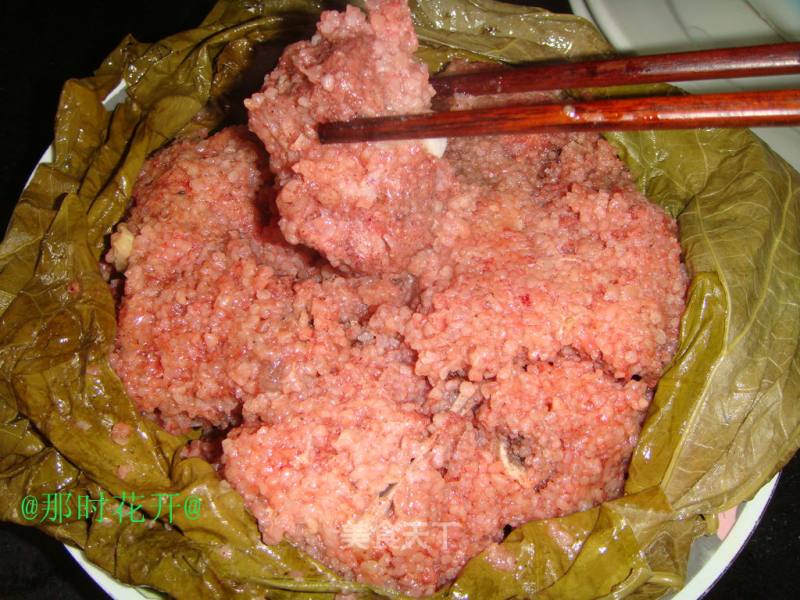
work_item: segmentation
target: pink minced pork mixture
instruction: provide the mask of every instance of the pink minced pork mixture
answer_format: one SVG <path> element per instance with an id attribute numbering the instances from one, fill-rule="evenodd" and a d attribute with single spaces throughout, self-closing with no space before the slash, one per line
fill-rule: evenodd
<path id="1" fill-rule="evenodd" d="M 674 221 L 639 193 L 610 145 L 595 135 L 513 136 L 451 140 L 443 158 L 418 141 L 322 147 L 314 126 L 324 120 L 429 110 L 432 93 L 424 68 L 412 57 L 417 43 L 404 2 L 368 2 L 368 16 L 354 8 L 324 13 L 313 40 L 291 45 L 260 91 L 247 102 L 251 131 L 230 127 L 208 138 L 177 141 L 148 161 L 136 185 L 130 218 L 115 232 L 108 260 L 126 271 L 113 364 L 138 407 L 172 432 L 225 433 L 219 468 L 254 513 L 266 543 L 287 539 L 347 577 L 417 595 L 428 594 L 453 579 L 472 556 L 487 548 L 497 558 L 504 527 L 581 510 L 621 494 L 627 466 L 656 382 L 675 350 L 686 285 Z M 471 98 L 456 98 L 455 108 L 470 106 Z"/>

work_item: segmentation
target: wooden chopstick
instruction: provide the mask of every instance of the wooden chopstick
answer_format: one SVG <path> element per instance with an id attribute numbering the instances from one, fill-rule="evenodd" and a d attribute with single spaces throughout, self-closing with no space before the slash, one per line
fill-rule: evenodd
<path id="1" fill-rule="evenodd" d="M 320 124 L 318 130 L 320 141 L 327 144 L 370 141 L 524 133 L 542 133 L 562 131 L 595 131 L 774 126 L 800 124 L 800 90 L 775 90 L 770 91 L 692 95 L 674 95 L 573 102 L 566 104 L 548 104 L 498 107 L 361 119 Z"/>
<path id="2" fill-rule="evenodd" d="M 461 93 L 476 95 L 544 90 L 681 81 L 787 74 L 800 71 L 800 43 L 783 43 L 741 47 L 585 61 L 542 64 L 440 76 L 430 79 L 438 97 Z"/>
<path id="3" fill-rule="evenodd" d="M 800 90 L 769 91 L 682 96 L 675 95 L 571 102 L 567 104 L 547 104 L 497 107 L 469 110 L 357 119 L 351 121 L 319 124 L 318 133 L 322 143 L 335 143 L 441 137 L 585 130 L 625 130 L 771 126 L 800 124 Z M 443 76 L 430 80 L 437 93 L 445 96 L 457 93 L 480 95 L 529 91 L 719 78 L 800 73 L 800 43 L 777 44 L 541 65 Z"/>

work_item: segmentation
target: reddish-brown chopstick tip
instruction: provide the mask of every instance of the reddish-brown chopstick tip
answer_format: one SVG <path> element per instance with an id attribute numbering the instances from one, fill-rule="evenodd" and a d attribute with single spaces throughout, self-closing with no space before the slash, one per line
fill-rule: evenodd
<path id="1" fill-rule="evenodd" d="M 430 81 L 439 96 L 461 93 L 476 95 L 530 91 L 652 83 L 660 82 L 786 74 L 800 72 L 800 42 L 787 43 L 630 57 L 618 57 L 605 60 L 540 64 L 435 77 Z"/>
<path id="2" fill-rule="evenodd" d="M 364 119 L 323 124 L 318 127 L 320 141 L 327 144 L 370 141 L 528 133 L 541 133 L 559 131 L 597 131 L 793 125 L 800 123 L 800 90 L 777 90 L 773 91 L 679 96 L 661 96 L 536 105 L 513 106 Z"/>

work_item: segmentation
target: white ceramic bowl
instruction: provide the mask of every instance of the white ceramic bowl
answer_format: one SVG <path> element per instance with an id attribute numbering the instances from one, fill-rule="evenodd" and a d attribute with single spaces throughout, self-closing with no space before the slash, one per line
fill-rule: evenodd
<path id="1" fill-rule="evenodd" d="M 616 49 L 622 52 L 643 54 L 793 41 L 800 41 L 800 1 L 785 0 L 569 0 L 573 12 L 594 22 Z M 784 75 L 771 77 L 685 82 L 676 84 L 693 93 L 733 91 L 761 88 L 800 88 L 800 75 Z M 800 171 L 800 127 L 778 127 L 774 128 L 753 128 L 754 132 L 796 169 Z"/>

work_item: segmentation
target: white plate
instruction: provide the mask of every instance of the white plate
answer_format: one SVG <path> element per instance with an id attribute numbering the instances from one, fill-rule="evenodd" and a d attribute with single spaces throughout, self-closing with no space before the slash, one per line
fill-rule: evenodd
<path id="1" fill-rule="evenodd" d="M 84 552 L 77 548 L 71 546 L 65 545 L 66 550 L 70 553 L 75 560 L 95 582 L 99 586 L 114 600 L 163 600 L 166 596 L 158 592 L 142 587 L 137 587 L 122 583 L 112 577 L 107 572 L 93 564 L 86 558 Z"/>
<path id="2" fill-rule="evenodd" d="M 735 559 L 748 541 L 759 522 L 777 485 L 779 474 L 772 479 L 751 499 L 738 507 L 736 523 L 722 542 L 715 536 L 706 536 L 695 541 L 691 549 L 687 571 L 687 582 L 681 590 L 669 598 L 673 600 L 695 600 L 707 593 Z"/>
<path id="3" fill-rule="evenodd" d="M 618 51 L 642 54 L 792 41 L 800 41 L 800 0 L 569 0 L 573 12 L 594 22 Z M 686 82 L 676 84 L 693 93 L 735 91 L 765 87 L 774 89 L 800 88 L 800 74 L 769 77 Z M 800 171 L 800 127 L 778 127 L 774 128 L 753 128 L 754 132 L 796 169 Z"/>
<path id="4" fill-rule="evenodd" d="M 742 504 L 739 508 L 737 521 L 723 542 L 715 536 L 709 536 L 696 540 L 692 547 L 689 560 L 686 585 L 677 593 L 672 596 L 672 600 L 695 600 L 702 597 L 715 583 L 737 556 L 748 540 L 764 512 L 777 484 L 779 475 L 777 475 L 760 490 L 751 501 Z M 115 600 L 125 600 L 162 599 L 163 595 L 148 589 L 124 584 L 113 578 L 106 572 L 87 560 L 82 550 L 69 546 L 65 546 L 67 550 L 92 579 L 110 596 Z"/>

